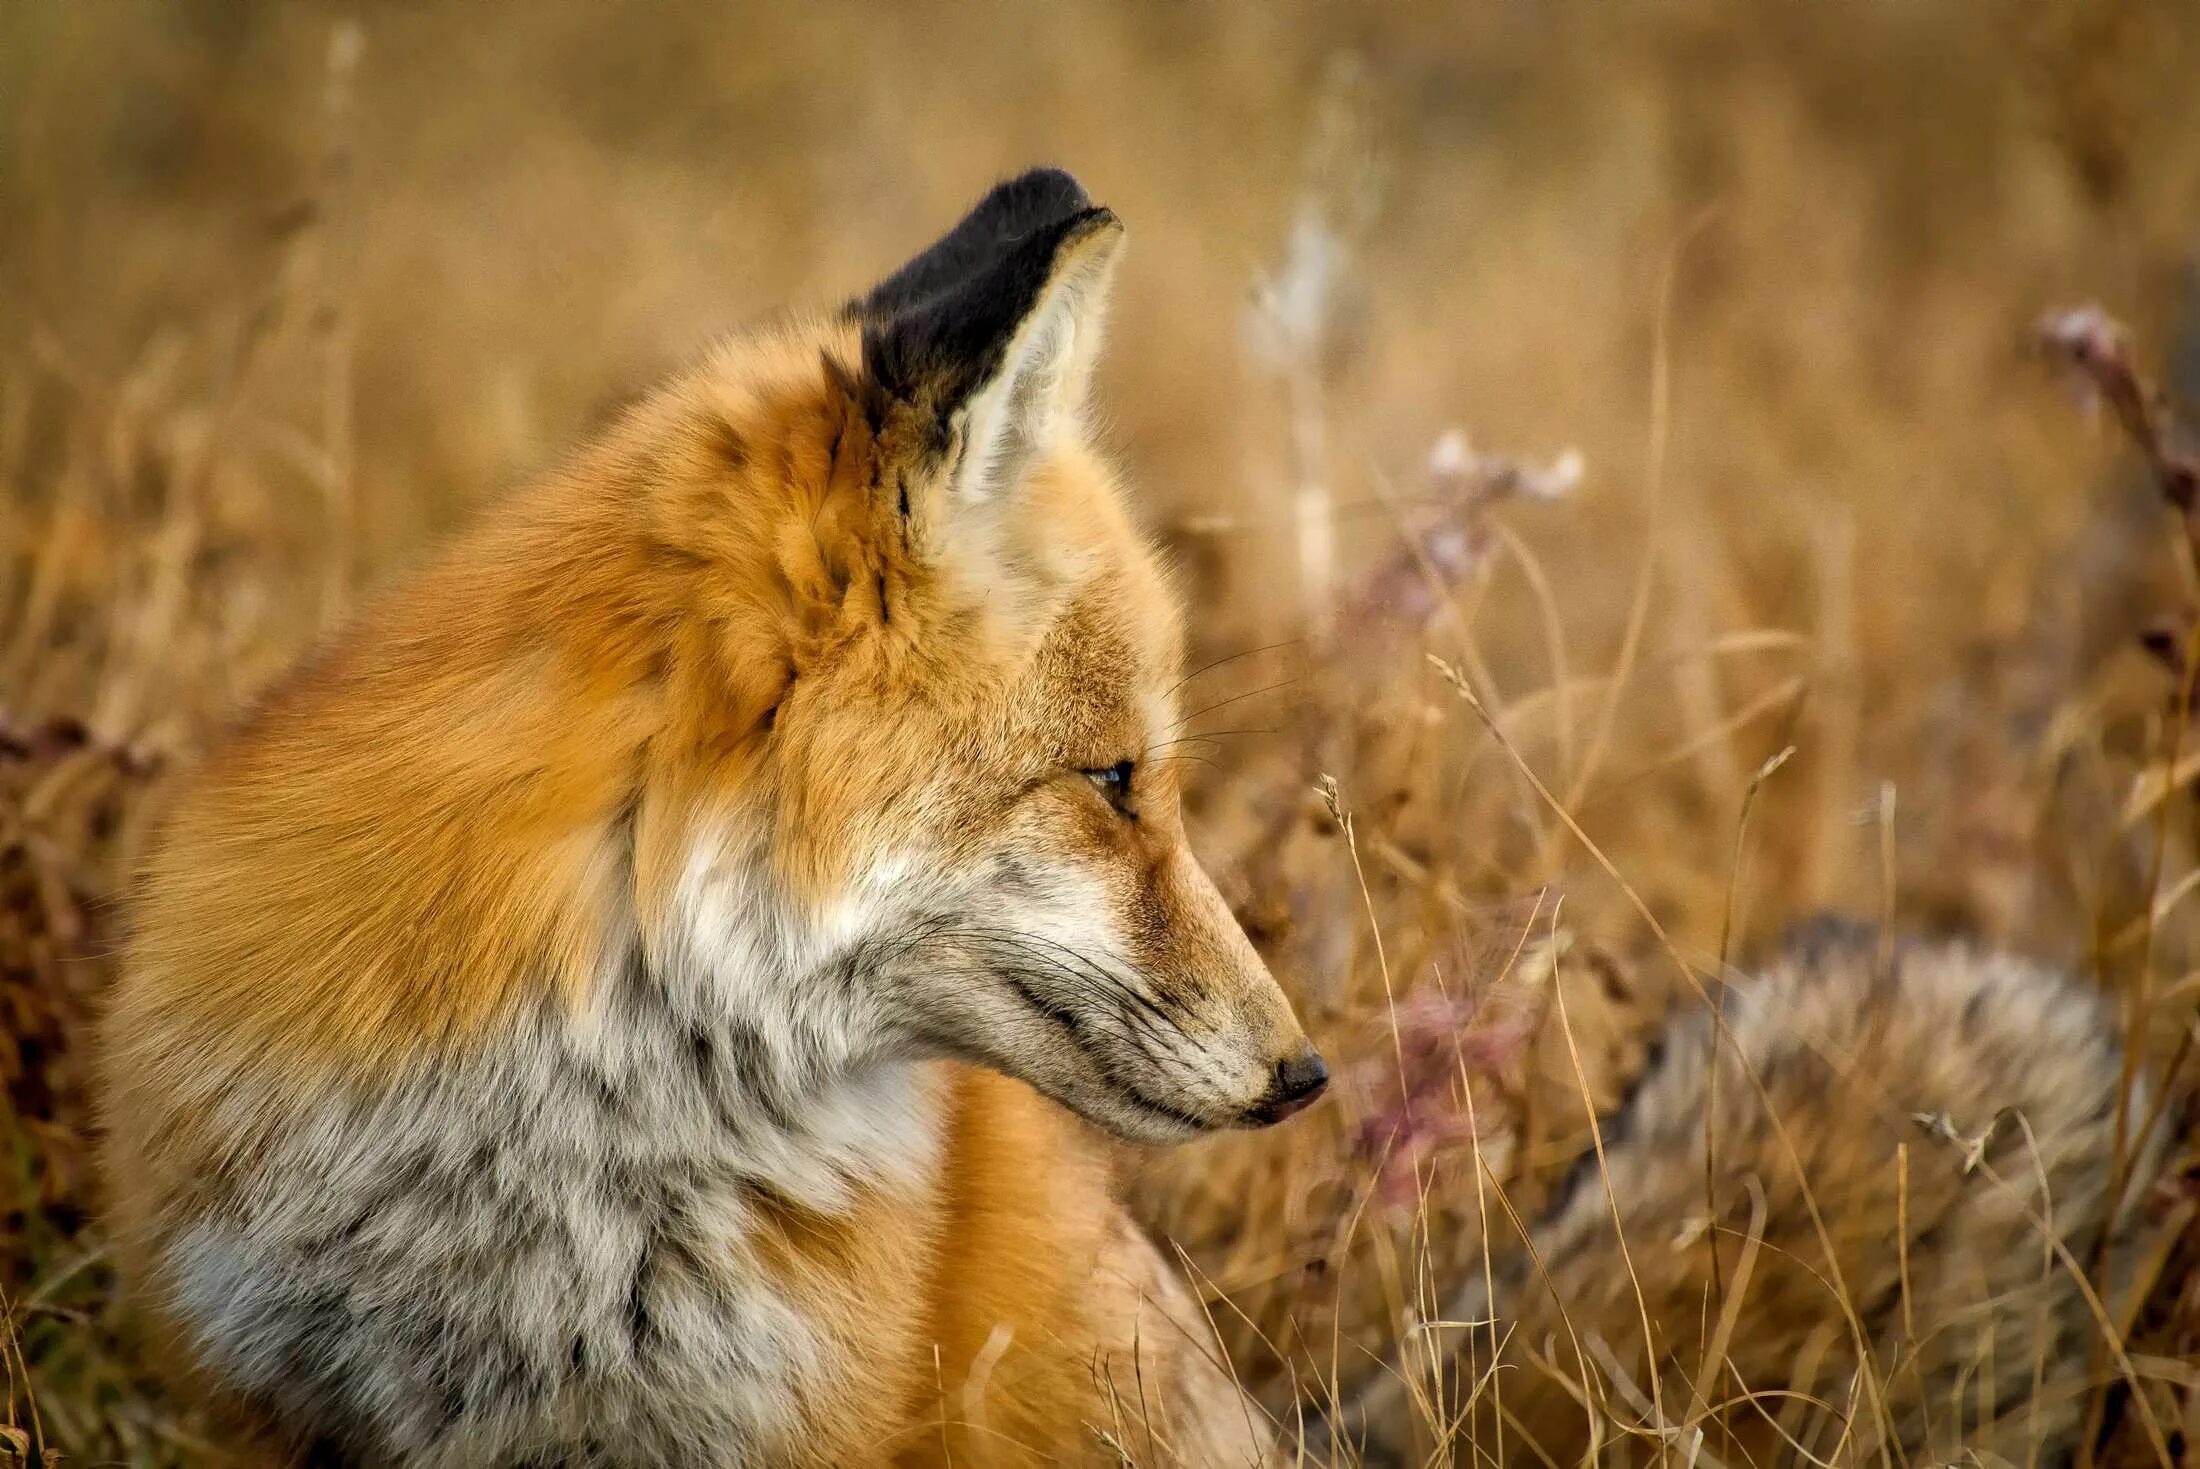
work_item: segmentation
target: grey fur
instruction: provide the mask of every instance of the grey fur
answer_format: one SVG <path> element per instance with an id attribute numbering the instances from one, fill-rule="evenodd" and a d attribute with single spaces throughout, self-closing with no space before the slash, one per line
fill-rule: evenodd
<path id="1" fill-rule="evenodd" d="M 2163 1153 L 2158 1135 L 2136 1158 L 2120 1206 L 2108 1200 L 2121 1049 L 2116 1021 L 2098 988 L 2036 963 L 1953 944 L 1902 945 L 1884 969 L 1871 930 L 1835 924 L 1813 929 L 1765 977 L 1723 991 L 1723 1043 L 1700 1006 L 1674 1019 L 1632 1094 L 1601 1126 L 1605 1158 L 1580 1157 L 1531 1231 L 1533 1250 L 1496 1244 L 1495 1317 L 1507 1343 L 1507 1417 L 1561 1426 L 1546 1451 L 1565 1457 L 1582 1415 L 1522 1354 L 1530 1349 L 1578 1374 L 1573 1340 L 1595 1337 L 1641 1374 L 1641 1290 L 1659 1345 L 1669 1418 L 1684 1416 L 1707 1301 L 1705 1112 L 1716 1110 L 1717 1218 L 1724 1270 L 1733 1272 L 1754 1218 L 1763 1247 L 1714 1398 L 1749 1387 L 1809 1392 L 1855 1409 L 1847 1439 L 1822 1416 L 1821 1457 L 1840 1443 L 1843 1463 L 1872 1461 L 1889 1435 L 1911 1463 L 1976 1448 L 2050 1463 L 2072 1450 L 2096 1325 L 2068 1266 L 2090 1267 L 2107 1233 L 2111 1301 L 2130 1259 L 2143 1196 Z M 1358 1401 L 1339 1435 L 1367 1439 L 1371 1464 L 1402 1454 L 1429 1430 L 1394 1369 Z M 1836 1321 L 1824 1248 L 1792 1166 L 1795 1155 L 1840 1249 L 1841 1273 L 1873 1360 L 1862 1371 L 1852 1332 L 1812 1345 L 1797 1338 L 1799 1320 Z M 1458 1403 L 1487 1364 L 1487 1331 L 1446 1338 L 1475 1359 L 1449 1358 L 1441 1400 Z M 1478 1270 L 1440 1313 L 1454 1323 L 1488 1320 L 1494 1304 Z M 1895 1248 L 1897 1154 L 1907 1157 L 1909 1241 Z M 1606 1428 L 1605 1458 L 1650 1451 Z M 1783 1143 L 1749 1074 L 1757 1076 L 1788 1135 Z M 2063 1253 L 2051 1253 L 2041 1216 L 2050 1216 Z M 1614 1232 L 1615 1209 L 1625 1225 L 1626 1260 Z"/>
<path id="2" fill-rule="evenodd" d="M 550 994 L 461 1046 L 419 1053 L 399 1074 L 299 1084 L 294 1071 L 263 1071 L 210 1036 L 174 1110 L 208 1117 L 237 1160 L 164 1213 L 155 1277 L 198 1362 L 289 1439 L 336 1463 L 458 1469 L 513 1464 L 753 1466 L 794 1460 L 806 1406 L 836 1395 L 851 1364 L 755 1264 L 751 1238 L 759 1197 L 837 1215 L 857 1190 L 897 1187 L 926 1207 L 942 1131 L 934 1058 L 979 1035 L 969 1059 L 1015 1067 L 1039 1087 L 1082 1067 L 1133 1095 L 1113 1069 L 1135 1054 L 1206 1097 L 1205 1040 L 1178 1025 L 1138 977 L 1039 938 L 999 924 L 1019 916 L 1038 931 L 1081 914 L 1078 886 L 979 866 L 957 880 L 902 874 L 849 900 L 846 929 L 824 936 L 782 916 L 748 855 L 697 861 L 652 963 L 630 938 L 577 1012 Z"/>
<path id="3" fill-rule="evenodd" d="M 274 1420 L 350 1463 L 436 1465 L 506 1462 L 733 1465 L 774 1462 L 773 1443 L 793 1427 L 786 1386 L 809 1371 L 813 1344 L 803 1321 L 731 1268 L 755 1181 L 825 1203 L 841 1184 L 922 1166 L 922 1155 L 897 1157 L 924 1116 L 924 1086 L 909 1064 L 885 1060 L 834 1081 L 827 1057 L 772 1048 L 744 1025 L 690 1004 L 634 962 L 596 995 L 583 1025 L 546 1000 L 500 1040 L 371 1090 L 334 1083 L 307 1100 L 286 1093 L 257 1163 L 177 1235 L 165 1262 L 174 1316 L 188 1325 L 208 1366 Z M 834 1116 L 866 1101 L 865 1090 L 911 1126 L 888 1138 L 831 1135 Z M 228 1099 L 240 1114 L 275 1100 L 243 1089 Z"/>

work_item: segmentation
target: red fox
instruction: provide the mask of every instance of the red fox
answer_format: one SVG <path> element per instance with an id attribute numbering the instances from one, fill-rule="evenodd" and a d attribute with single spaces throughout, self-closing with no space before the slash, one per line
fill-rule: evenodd
<path id="1" fill-rule="evenodd" d="M 2118 1095 L 2124 1076 L 2120 1027 L 2101 990 L 2046 966 L 1948 941 L 1883 945 L 1868 927 L 1826 918 L 1800 933 L 1775 965 L 1723 995 L 1718 1025 L 1700 1005 L 1670 1021 L 1633 1087 L 1524 1234 L 1491 1204 L 1490 1270 L 1474 1269 L 1339 1425 L 1365 1464 L 1423 1463 L 1432 1444 L 1505 1462 L 1936 1463 L 2067 1463 L 2075 1447 L 2094 1371 L 2120 1372 L 2108 1329 L 2143 1238 L 2141 1208 L 2166 1152 L 2142 1086 L 2127 1098 L 2127 1164 L 2116 1166 Z M 2097 1289 L 2079 1280 L 2105 1261 Z"/>
<path id="2" fill-rule="evenodd" d="M 1176 599 L 1081 424 L 1122 226 L 1064 173 L 1040 170 L 999 186 L 942 240 L 840 312 L 786 321 L 715 349 L 375 602 L 247 715 L 179 797 L 145 878 L 127 965 L 103 1033 L 104 1163 L 125 1272 L 188 1381 L 293 1460 L 371 1466 L 1264 1462 L 1275 1436 L 1235 1385 L 1188 1293 L 1111 1197 L 1108 1135 L 1156 1144 L 1277 1121 L 1312 1101 L 1327 1076 L 1286 1000 L 1188 849 L 1167 740 L 1181 655 Z"/>

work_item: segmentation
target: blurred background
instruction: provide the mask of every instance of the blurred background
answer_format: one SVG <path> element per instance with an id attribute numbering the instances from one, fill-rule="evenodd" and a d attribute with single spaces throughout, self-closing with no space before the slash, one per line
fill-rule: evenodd
<path id="1" fill-rule="evenodd" d="M 219 1448 L 152 1389 L 116 1325 L 86 1176 L 83 1030 L 125 926 L 117 899 L 172 774 L 348 604 L 720 332 L 859 291 L 940 232 L 995 179 L 1039 161 L 1068 166 L 1131 232 L 1102 388 L 1109 440 L 1194 600 L 1198 842 L 1346 1073 L 1340 1100 L 1301 1130 L 1191 1149 L 1141 1169 L 1141 1208 L 1186 1249 L 1265 1391 L 1288 1396 L 1294 1346 L 1341 1320 L 1379 1353 L 1400 1292 L 1379 1270 L 1339 1287 L 1352 1219 L 1385 1234 L 1383 1159 L 1405 1151 L 1446 1177 L 1448 1101 L 1352 1068 L 1388 1042 L 1385 994 L 1445 982 L 1416 1021 L 1485 1039 L 1495 1092 L 1518 1099 L 1538 1085 L 1539 1010 L 1501 984 L 1521 954 L 1610 956 L 1598 1000 L 1580 1005 L 1593 1088 L 1616 1091 L 1675 981 L 1645 915 L 1705 974 L 1764 950 L 1790 921 L 1828 908 L 1982 935 L 2101 973 L 2162 1065 L 2193 1022 L 2195 836 L 2161 628 L 2190 626 L 2190 562 L 2142 456 L 2036 350 L 2045 314 L 2095 300 L 2128 325 L 2132 361 L 2175 393 L 2200 385 L 2200 15 L 2175 3 L 1321 5 L 563 4 L 378 7 L 21 0 L 0 10 L 0 1052 L 0 1283 L 10 1295 L 12 1413 L 82 1462 L 217 1462 Z M 2140 1329 L 2170 1358 L 2200 1345 L 2191 1244 L 2169 1253 Z M 1524 1121 L 1523 1180 L 1566 1151 Z M 1624 883 L 1555 817 L 1562 804 Z"/>

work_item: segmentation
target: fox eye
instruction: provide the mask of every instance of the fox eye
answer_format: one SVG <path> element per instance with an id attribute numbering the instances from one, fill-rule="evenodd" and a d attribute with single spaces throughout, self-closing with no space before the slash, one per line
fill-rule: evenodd
<path id="1" fill-rule="evenodd" d="M 1135 821 L 1136 815 L 1131 803 L 1135 762 L 1126 758 L 1108 767 L 1083 769 L 1081 773 L 1125 816 Z"/>

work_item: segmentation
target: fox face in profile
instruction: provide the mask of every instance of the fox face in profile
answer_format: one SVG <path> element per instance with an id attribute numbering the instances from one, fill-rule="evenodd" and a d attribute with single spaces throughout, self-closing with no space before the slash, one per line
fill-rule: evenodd
<path id="1" fill-rule="evenodd" d="M 1107 472 L 1083 446 L 1081 415 L 1122 228 L 1062 175 L 1038 174 L 1006 187 L 957 231 L 857 304 L 860 372 L 844 374 L 827 348 L 824 418 L 806 445 L 747 445 L 743 456 L 776 477 L 776 459 L 828 435 L 806 542 L 790 522 L 779 539 L 783 660 L 754 784 L 774 845 L 761 864 L 820 933 L 861 934 L 849 1008 L 870 1014 L 882 1043 L 966 1058 L 1006 1071 L 1123 1136 L 1165 1142 L 1215 1127 L 1271 1121 L 1317 1088 L 1323 1075 L 1279 992 L 1186 845 L 1170 743 L 1181 648 L 1172 591 L 1128 520 Z M 717 928 L 706 901 L 691 904 L 690 939 L 706 949 Z"/>
<path id="2" fill-rule="evenodd" d="M 254 710 L 180 798 L 145 882 L 131 959 L 106 1028 L 104 1084 L 116 1222 L 144 1295 L 197 1378 L 294 1442 L 362 1462 L 472 1463 L 549 1449 L 623 1462 L 574 1425 L 610 1416 L 639 1462 L 837 1462 L 936 1379 L 941 1341 L 981 1343 L 1050 1310 L 1070 1356 L 1116 1329 L 980 1285 L 948 1290 L 969 1251 L 997 1246 L 1039 1257 L 998 1269 L 1063 1286 L 1114 1245 L 1009 1175 L 1024 1169 L 1102 1221 L 1112 1207 L 1058 1125 L 943 1061 L 1003 1072 L 1122 1138 L 1161 1142 L 1279 1119 L 1320 1092 L 1324 1067 L 1185 841 L 1170 745 L 1182 647 L 1173 591 L 1085 435 L 1084 406 L 1123 229 L 1065 174 L 1043 170 L 999 187 L 947 237 L 841 312 L 744 336 L 668 384 L 378 602 Z M 1074 1438 L 1073 1377 L 1037 1363 L 1003 1409 Z"/>

